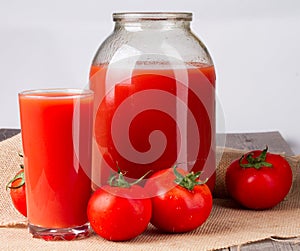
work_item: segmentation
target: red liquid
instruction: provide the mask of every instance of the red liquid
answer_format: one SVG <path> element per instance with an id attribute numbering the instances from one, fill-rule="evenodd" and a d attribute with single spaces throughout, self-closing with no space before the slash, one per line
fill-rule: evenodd
<path id="1" fill-rule="evenodd" d="M 96 168 L 102 168 L 101 173 L 96 175 L 93 179 L 96 184 L 105 183 L 111 168 L 115 170 L 117 165 L 125 172 L 127 177 L 136 178 L 140 177 L 150 170 L 154 172 L 158 170 L 168 168 L 179 162 L 187 168 L 191 168 L 195 171 L 201 170 L 206 166 L 204 175 L 209 177 L 214 173 L 215 167 L 215 74 L 213 66 L 199 65 L 186 69 L 134 69 L 130 77 L 124 77 L 121 81 L 113 82 L 108 76 L 106 66 L 92 66 L 91 70 L 90 87 L 95 93 L 95 111 L 96 115 L 94 128 L 95 138 L 102 160 L 96 164 Z M 161 143 L 154 144 L 149 141 L 149 135 L 156 130 L 163 132 L 167 143 L 164 147 L 162 138 L 158 135 L 152 135 L 154 139 L 160 139 Z M 109 74 L 123 76 L 122 69 L 114 69 Z M 151 151 L 154 146 L 163 154 L 157 155 Z M 182 147 L 183 151 L 178 160 L 178 153 Z M 196 134 L 191 127 L 195 127 L 196 122 Z M 124 135 L 129 137 L 129 142 Z M 131 120 L 128 127 L 128 120 Z M 181 108 L 184 103 L 185 108 Z M 213 187 L 214 179 L 211 185 Z"/>
<path id="2" fill-rule="evenodd" d="M 86 209 L 88 200 L 91 192 L 91 183 L 89 170 L 91 153 L 91 128 L 93 100 L 91 96 L 82 96 L 80 100 L 70 96 L 72 94 L 66 93 L 41 93 L 39 98 L 35 95 L 27 96 L 19 95 L 23 147 L 24 155 L 25 171 L 27 195 L 27 209 L 29 222 L 33 225 L 46 228 L 67 228 L 75 226 L 80 226 L 87 223 Z M 74 131 L 78 137 L 74 142 L 73 131 L 73 119 L 76 118 L 74 110 L 80 111 L 80 116 L 78 122 L 80 125 L 79 129 Z M 78 140 L 80 144 L 77 146 Z"/>

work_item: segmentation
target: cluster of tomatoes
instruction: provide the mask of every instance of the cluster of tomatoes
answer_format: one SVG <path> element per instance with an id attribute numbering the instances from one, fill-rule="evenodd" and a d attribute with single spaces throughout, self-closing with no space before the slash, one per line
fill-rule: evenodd
<path id="1" fill-rule="evenodd" d="M 200 172 L 194 173 L 189 173 L 180 168 L 174 167 L 159 171 L 154 174 L 145 182 L 144 186 L 140 186 L 137 181 L 131 184 L 127 182 L 121 171 L 109 180 L 109 184 L 100 188 L 94 192 L 89 201 L 87 209 L 88 218 L 92 227 L 97 234 L 106 239 L 114 241 L 122 241 L 131 239 L 144 232 L 150 222 L 161 231 L 175 233 L 192 231 L 202 225 L 208 218 L 212 209 L 213 199 L 209 187 L 203 182 L 199 180 Z M 292 182 L 292 171 L 287 161 L 280 155 L 269 153 L 267 148 L 263 150 L 251 151 L 231 163 L 226 172 L 226 187 L 230 196 L 242 206 L 246 208 L 258 210 L 272 208 L 282 201 L 290 190 Z M 24 176 L 22 169 L 8 185 L 13 203 L 22 214 L 26 217 L 26 204 Z"/>
<path id="2" fill-rule="evenodd" d="M 212 208 L 212 196 L 208 186 L 199 180 L 200 172 L 194 173 L 187 173 L 182 169 L 175 167 L 157 172 L 149 178 L 143 187 L 137 184 L 130 184 L 126 182 L 121 172 L 110 180 L 109 185 L 99 188 L 92 196 L 88 204 L 87 212 L 90 223 L 95 232 L 104 238 L 116 241 L 132 239 L 142 233 L 147 227 L 150 221 L 157 229 L 167 232 L 185 232 L 190 231 L 200 226 L 208 217 Z"/>

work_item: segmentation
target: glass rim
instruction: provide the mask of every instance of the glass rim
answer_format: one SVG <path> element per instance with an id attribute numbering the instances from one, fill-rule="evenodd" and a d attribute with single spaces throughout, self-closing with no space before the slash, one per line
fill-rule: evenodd
<path id="1" fill-rule="evenodd" d="M 193 14 L 190 12 L 120 12 L 118 13 L 114 13 L 112 14 L 113 18 L 113 21 L 143 21 L 141 20 L 156 21 L 170 20 L 181 21 L 192 21 Z"/>
<path id="2" fill-rule="evenodd" d="M 49 88 L 41 89 L 43 88 L 39 89 L 31 89 L 22 91 L 18 93 L 19 98 L 20 97 L 27 97 L 39 99 L 41 98 L 45 99 L 64 99 L 69 98 L 71 99 L 76 98 L 89 96 L 93 96 L 94 95 L 93 91 L 88 89 L 72 88 Z M 57 93 L 63 94 L 67 94 L 65 95 L 52 95 L 50 96 L 45 94 L 50 94 L 48 93 L 53 94 Z"/>

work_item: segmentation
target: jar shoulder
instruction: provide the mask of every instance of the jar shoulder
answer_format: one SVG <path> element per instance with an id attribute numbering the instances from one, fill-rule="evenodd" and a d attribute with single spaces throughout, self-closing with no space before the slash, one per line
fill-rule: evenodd
<path id="1" fill-rule="evenodd" d="M 151 30 L 145 31 L 129 32 L 125 30 L 120 30 L 118 31 L 114 31 L 100 46 L 93 60 L 93 64 L 109 64 L 112 60 L 116 61 L 131 57 L 141 57 L 141 60 L 147 60 L 151 61 L 154 57 L 157 61 L 164 60 L 168 58 L 172 58 L 186 62 L 194 62 L 212 65 L 213 63 L 208 51 L 206 47 L 196 35 L 192 31 L 178 30 L 153 31 Z"/>

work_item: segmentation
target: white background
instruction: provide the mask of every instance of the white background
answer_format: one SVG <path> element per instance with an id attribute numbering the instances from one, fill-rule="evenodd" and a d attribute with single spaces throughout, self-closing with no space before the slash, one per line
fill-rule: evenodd
<path id="1" fill-rule="evenodd" d="M 299 112 L 300 94 L 300 1 L 296 0 L 169 0 L 153 0 L 149 1 L 133 0 L 119 1 L 87 0 L 83 1 L 65 0 L 25 0 L 0 0 L 0 128 L 20 128 L 17 93 L 25 89 L 57 87 L 83 87 L 87 85 L 90 63 L 99 45 L 113 29 L 111 13 L 122 11 L 188 11 L 194 14 L 192 25 L 193 30 L 207 46 L 213 58 L 217 72 L 217 92 L 224 111 L 227 132 L 249 132 L 278 130 L 290 144 L 296 154 L 300 154 L 300 116 Z"/>

